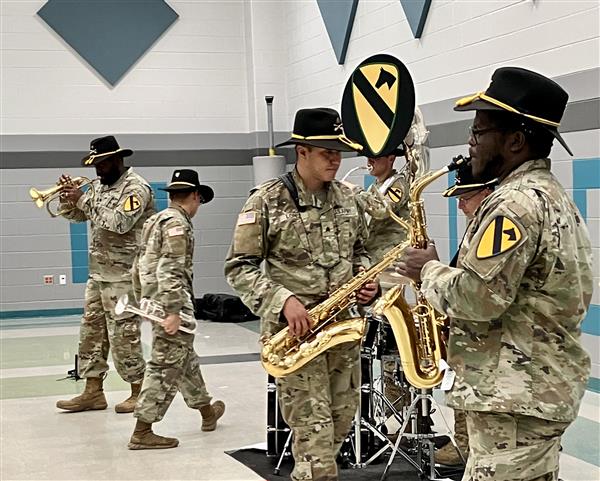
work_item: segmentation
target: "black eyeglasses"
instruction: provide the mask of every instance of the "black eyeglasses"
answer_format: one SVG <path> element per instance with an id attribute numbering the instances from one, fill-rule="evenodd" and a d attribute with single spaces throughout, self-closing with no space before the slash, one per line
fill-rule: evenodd
<path id="1" fill-rule="evenodd" d="M 479 137 L 484 134 L 491 131 L 497 131 L 504 130 L 497 127 L 491 127 L 478 129 L 473 127 L 474 126 L 470 126 L 469 125 L 468 130 L 469 139 L 472 138 L 475 140 L 475 144 L 479 144 Z"/>
<path id="2" fill-rule="evenodd" d="M 475 197 L 475 196 L 481 192 L 480 190 L 477 190 L 469 194 L 470 193 L 468 193 L 461 195 L 457 198 L 457 201 L 460 202 L 460 200 L 466 202 L 470 200 Z"/>

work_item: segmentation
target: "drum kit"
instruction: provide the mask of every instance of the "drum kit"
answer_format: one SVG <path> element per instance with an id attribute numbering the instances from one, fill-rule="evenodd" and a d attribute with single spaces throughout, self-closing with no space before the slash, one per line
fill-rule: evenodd
<path id="1" fill-rule="evenodd" d="M 441 416 L 445 429 L 445 433 L 434 433 L 431 428 L 431 414 L 439 407 L 429 390 L 419 390 L 411 386 L 405 379 L 391 329 L 384 319 L 369 315 L 366 333 L 361 348 L 361 363 L 362 379 L 359 404 L 351 430 L 341 448 L 338 459 L 342 467 L 358 469 L 374 464 L 387 462 L 380 479 L 386 479 L 396 454 L 416 470 L 420 478 L 429 480 L 446 479 L 462 471 L 463 467 L 451 469 L 434 465 L 434 451 L 437 443 L 444 440 L 444 434 L 456 445 L 449 426 L 445 419 Z M 277 461 L 273 474 L 279 475 L 282 462 L 291 456 L 292 431 L 282 418 L 277 399 L 277 388 L 274 378 L 269 376 L 267 387 L 267 456 Z M 386 373 L 382 372 L 386 364 Z"/>

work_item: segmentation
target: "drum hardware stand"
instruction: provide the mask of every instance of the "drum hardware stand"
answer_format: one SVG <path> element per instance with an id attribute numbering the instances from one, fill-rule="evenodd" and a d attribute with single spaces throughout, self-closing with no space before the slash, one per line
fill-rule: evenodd
<path id="1" fill-rule="evenodd" d="M 352 445 L 354 453 L 354 463 L 350 463 L 352 468 L 364 468 L 379 458 L 383 453 L 389 449 L 396 450 L 408 462 L 418 469 L 418 465 L 403 451 L 393 444 L 382 430 L 367 420 L 374 420 L 375 416 L 373 410 L 375 398 L 384 404 L 383 410 L 388 409 L 391 414 L 382 416 L 387 420 L 393 417 L 402 425 L 404 420 L 394 405 L 382 392 L 375 388 L 373 380 L 373 360 L 375 349 L 371 347 L 363 347 L 363 353 L 361 353 L 361 359 L 367 359 L 367 368 L 369 373 L 369 379 L 368 383 L 361 384 L 361 394 L 359 397 L 359 402 L 354 420 L 354 441 Z M 362 436 L 361 435 L 364 427 L 385 444 L 365 461 L 362 460 L 363 455 L 362 450 Z M 363 416 L 362 408 L 363 394 L 370 394 L 369 401 L 369 411 Z M 372 337 L 370 341 L 374 341 L 375 333 L 371 332 Z"/>
<path id="2" fill-rule="evenodd" d="M 381 477 L 381 481 L 386 480 L 390 467 L 394 460 L 395 454 L 399 451 L 406 460 L 408 456 L 398 448 L 403 437 L 411 439 L 416 439 L 418 443 L 416 462 L 409 458 L 410 463 L 418 472 L 420 477 L 428 479 L 430 481 L 442 480 L 444 478 L 437 478 L 439 474 L 435 468 L 434 453 L 435 446 L 432 440 L 438 434 L 430 433 L 418 433 L 418 421 L 417 419 L 420 402 L 422 409 L 422 416 L 425 417 L 425 413 L 431 412 L 430 406 L 435 406 L 439 412 L 446 429 L 446 433 L 455 448 L 458 452 L 464 464 L 465 460 L 457 445 L 455 438 L 441 410 L 439 405 L 430 392 L 422 388 L 417 395 L 415 387 L 410 388 L 413 399 L 407 411 L 406 417 L 398 433 L 398 437 L 391 455 Z M 428 463 L 429 467 L 429 475 L 424 471 L 427 463 L 423 458 L 423 444 L 427 444 L 429 457 Z M 411 421 L 412 433 L 405 433 L 409 421 Z"/>
<path id="3" fill-rule="evenodd" d="M 67 373 L 66 377 L 58 379 L 58 381 L 70 379 L 77 381 L 81 379 L 83 379 L 79 376 L 78 363 L 79 365 L 78 354 L 75 354 L 75 365 L 74 369 L 68 370 Z"/>
<path id="4" fill-rule="evenodd" d="M 276 466 L 273 472 L 274 475 L 279 475 L 280 473 L 280 468 L 283 461 L 287 454 L 290 454 L 288 450 L 290 444 L 293 436 L 293 432 L 290 428 L 289 432 L 290 431 L 287 438 L 282 450 L 282 452 L 279 458 Z"/>
<path id="5" fill-rule="evenodd" d="M 368 422 L 360 415 L 360 405 L 356 412 L 354 424 L 355 437 L 354 449 L 356 462 L 351 466 L 354 468 L 363 468 L 374 462 L 385 452 L 390 449 L 398 453 L 409 463 L 418 469 L 418 465 L 402 450 L 398 446 L 391 442 L 389 438 L 379 429 Z M 361 439 L 361 427 L 365 427 L 381 440 L 385 445 L 364 462 L 362 462 Z M 398 412 L 390 401 L 379 391 L 373 388 L 372 392 L 378 395 L 383 402 L 384 402 L 393 414 L 389 417 L 394 417 L 401 423 L 403 422 Z"/>

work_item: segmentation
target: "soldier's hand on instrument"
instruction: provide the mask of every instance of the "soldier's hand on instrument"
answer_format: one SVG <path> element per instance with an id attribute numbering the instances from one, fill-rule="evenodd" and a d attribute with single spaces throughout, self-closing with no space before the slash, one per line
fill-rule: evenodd
<path id="1" fill-rule="evenodd" d="M 283 305 L 283 314 L 288 323 L 289 331 L 292 336 L 298 337 L 307 332 L 310 327 L 310 320 L 308 312 L 302 303 L 294 296 L 290 296 Z"/>
<path id="2" fill-rule="evenodd" d="M 399 262 L 395 265 L 395 271 L 399 274 L 409 278 L 419 283 L 421 271 L 424 265 L 431 260 L 439 260 L 436 248 L 433 243 L 429 243 L 426 249 L 419 249 L 412 247 L 408 247 L 405 251 Z"/>
<path id="3" fill-rule="evenodd" d="M 71 179 L 70 175 L 66 174 L 62 174 L 59 179 L 58 182 L 60 184 L 67 184 L 71 183 Z"/>
<path id="4" fill-rule="evenodd" d="M 69 202 L 76 203 L 83 194 L 83 191 L 71 185 L 66 184 L 61 193 L 61 198 Z"/>
<path id="5" fill-rule="evenodd" d="M 370 303 L 372 299 L 376 296 L 379 290 L 379 282 L 377 278 L 375 280 L 366 284 L 358 291 L 357 296 L 358 303 L 362 304 L 366 304 Z"/>
<path id="6" fill-rule="evenodd" d="M 164 329 L 167 334 L 172 335 L 176 334 L 181 324 L 181 319 L 178 313 L 169 314 L 163 321 L 162 325 Z"/>

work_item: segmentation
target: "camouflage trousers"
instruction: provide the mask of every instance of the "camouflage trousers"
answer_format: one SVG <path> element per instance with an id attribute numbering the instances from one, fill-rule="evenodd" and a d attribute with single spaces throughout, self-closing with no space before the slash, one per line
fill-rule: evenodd
<path id="1" fill-rule="evenodd" d="M 151 358 L 147 365 L 141 390 L 134 412 L 135 417 L 146 423 L 154 423 L 162 420 L 177 392 L 181 393 L 188 407 L 198 409 L 210 403 L 211 398 L 206 388 L 200 367 L 200 360 L 193 347 L 194 335 L 178 332 L 172 336 L 165 333 L 161 326 L 153 325 L 153 341 Z"/>
<path id="2" fill-rule="evenodd" d="M 328 350 L 313 360 L 295 373 L 277 380 L 279 392 L 279 403 L 283 417 L 293 431 L 293 440 L 292 449 L 295 465 L 291 475 L 292 480 L 334 481 L 338 479 L 336 457 L 349 430 L 358 405 L 360 382 L 360 346 L 355 343 L 344 343 Z"/>
<path id="3" fill-rule="evenodd" d="M 90 278 L 87 282 L 85 292 L 85 306 L 80 328 L 79 353 L 79 375 L 84 378 L 95 377 L 102 377 L 109 369 L 107 361 L 111 349 L 115 367 L 118 373 L 127 383 L 140 383 L 144 377 L 145 362 L 143 357 L 140 336 L 140 321 L 139 316 L 126 312 L 119 316 L 115 314 L 116 302 L 121 295 L 128 294 L 131 299 L 133 295 L 131 282 L 103 282 L 94 280 Z"/>
<path id="4" fill-rule="evenodd" d="M 469 456 L 462 481 L 556 481 L 558 477 L 560 441 L 563 433 L 570 423 L 550 421 L 532 417 L 506 413 L 467 411 L 466 417 L 469 440 Z"/>
<path id="5" fill-rule="evenodd" d="M 454 409 L 454 436 L 457 443 L 460 449 L 465 451 L 465 453 L 468 452 L 469 440 L 467 426 L 466 415 L 467 415 L 466 411 L 458 409 Z"/>

